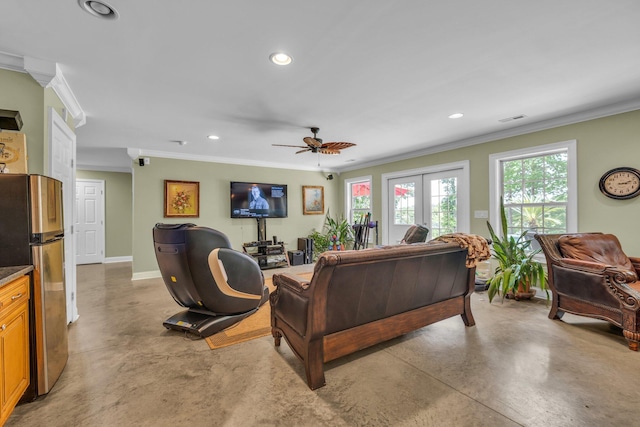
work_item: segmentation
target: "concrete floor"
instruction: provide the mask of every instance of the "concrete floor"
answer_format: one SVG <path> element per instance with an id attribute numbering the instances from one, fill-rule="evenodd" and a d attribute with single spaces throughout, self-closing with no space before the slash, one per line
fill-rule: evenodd
<path id="1" fill-rule="evenodd" d="M 303 367 L 285 343 L 276 350 L 270 336 L 212 352 L 203 340 L 190 340 L 180 333 L 163 329 L 161 321 L 180 310 L 160 279 L 132 281 L 130 263 L 79 266 L 78 271 L 78 294 L 79 320 L 69 327 L 70 358 L 63 374 L 48 396 L 16 408 L 6 426 L 316 426 L 604 426 L 639 425 L 640 380 L 640 354 L 629 350 L 620 331 L 601 321 L 566 315 L 564 321 L 549 321 L 544 303 L 507 301 L 489 304 L 485 294 L 474 294 L 471 303 L 477 326 L 466 328 L 459 316 L 437 323 L 394 340 L 326 364 L 326 386 L 314 392 L 307 388 Z M 300 266 L 293 271 L 309 270 L 309 266 Z"/>

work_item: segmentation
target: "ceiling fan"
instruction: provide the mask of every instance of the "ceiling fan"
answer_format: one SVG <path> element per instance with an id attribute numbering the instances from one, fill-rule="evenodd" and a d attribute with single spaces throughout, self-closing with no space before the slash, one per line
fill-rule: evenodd
<path id="1" fill-rule="evenodd" d="M 346 142 L 324 142 L 316 136 L 320 129 L 316 127 L 311 127 L 310 129 L 313 134 L 313 137 L 306 137 L 302 140 L 308 145 L 304 146 L 276 144 L 271 144 L 274 146 L 278 146 L 300 148 L 304 148 L 296 152 L 297 154 L 309 151 L 315 153 L 335 155 L 340 154 L 340 150 L 351 147 L 357 144 Z"/>

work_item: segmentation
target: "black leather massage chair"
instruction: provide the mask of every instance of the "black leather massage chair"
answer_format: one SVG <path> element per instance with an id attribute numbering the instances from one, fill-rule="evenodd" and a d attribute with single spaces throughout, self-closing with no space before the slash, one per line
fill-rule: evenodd
<path id="1" fill-rule="evenodd" d="M 153 228 L 153 235 L 156 257 L 164 281 L 170 294 L 178 304 L 189 309 L 168 318 L 163 324 L 166 328 L 187 331 L 202 337 L 208 337 L 236 323 L 257 311 L 259 307 L 267 301 L 269 293 L 262 272 L 254 259 L 243 253 L 233 250 L 227 236 L 216 230 L 191 224 L 159 224 Z"/>

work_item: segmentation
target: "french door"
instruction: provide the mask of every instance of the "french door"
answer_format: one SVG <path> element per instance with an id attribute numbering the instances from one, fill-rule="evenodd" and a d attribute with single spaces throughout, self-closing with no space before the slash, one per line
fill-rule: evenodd
<path id="1" fill-rule="evenodd" d="M 409 227 L 414 224 L 421 224 L 429 229 L 429 239 L 437 237 L 443 234 L 460 231 L 469 232 L 468 205 L 468 176 L 463 168 L 449 169 L 392 178 L 388 179 L 387 234 L 389 244 L 396 244 L 400 242 Z"/>

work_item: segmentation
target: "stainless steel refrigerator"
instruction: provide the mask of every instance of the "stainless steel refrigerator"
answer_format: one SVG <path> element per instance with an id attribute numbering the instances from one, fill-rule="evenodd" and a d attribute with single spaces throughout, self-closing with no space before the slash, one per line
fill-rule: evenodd
<path id="1" fill-rule="evenodd" d="M 30 312 L 31 372 L 31 384 L 26 394 L 35 397 L 49 392 L 63 371 L 68 358 L 68 349 L 65 280 L 64 275 L 64 228 L 62 204 L 62 182 L 42 175 L 0 174 L 0 266 L 33 265 Z"/>

